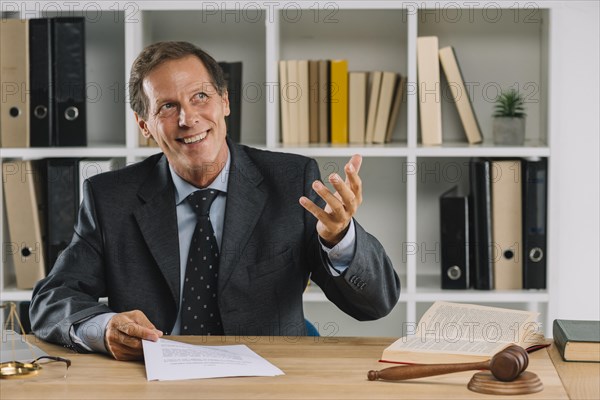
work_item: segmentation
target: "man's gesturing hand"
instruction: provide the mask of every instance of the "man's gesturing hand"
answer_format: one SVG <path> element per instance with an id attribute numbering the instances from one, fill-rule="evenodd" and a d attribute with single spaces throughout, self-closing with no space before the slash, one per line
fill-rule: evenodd
<path id="1" fill-rule="evenodd" d="M 156 341 L 163 336 L 162 332 L 156 329 L 154 325 L 150 322 L 143 312 L 136 310 L 117 314 L 110 319 L 105 334 L 105 344 L 108 351 L 116 360 L 138 360 L 143 358 L 143 352 L 141 339 Z"/>
<path id="2" fill-rule="evenodd" d="M 337 191 L 333 194 L 325 185 L 318 181 L 315 181 L 312 186 L 316 193 L 327 203 L 323 210 L 306 197 L 302 196 L 299 200 L 301 205 L 318 219 L 317 226 L 317 231 L 319 235 L 328 247 L 333 247 L 344 237 L 351 220 L 362 202 L 362 183 L 358 174 L 363 158 L 359 155 L 354 155 L 344 167 L 346 178 L 344 182 L 338 174 L 334 173 L 329 176 L 329 181 Z"/>

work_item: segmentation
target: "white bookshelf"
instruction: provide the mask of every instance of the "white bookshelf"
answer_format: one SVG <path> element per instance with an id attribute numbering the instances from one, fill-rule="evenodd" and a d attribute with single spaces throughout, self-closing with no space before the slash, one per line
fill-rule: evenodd
<path id="1" fill-rule="evenodd" d="M 339 324 L 338 335 L 364 335 L 397 336 L 404 322 L 415 322 L 432 301 L 443 300 L 507 306 L 541 311 L 541 321 L 547 328 L 557 313 L 560 287 L 558 260 L 565 260 L 555 219 L 565 200 L 555 200 L 558 184 L 566 179 L 559 172 L 562 165 L 578 158 L 574 153 L 565 155 L 554 144 L 555 136 L 567 134 L 554 123 L 560 110 L 561 84 L 566 77 L 557 52 L 556 41 L 563 11 L 575 7 L 567 21 L 583 13 L 589 2 L 521 2 L 496 2 L 473 8 L 473 2 L 454 2 L 452 7 L 438 2 L 359 1 L 267 2 L 138 1 L 134 2 L 97 2 L 92 10 L 82 2 L 52 2 L 70 13 L 94 19 L 86 25 L 87 78 L 91 89 L 103 91 L 88 108 L 88 148 L 54 148 L 0 149 L 0 159 L 62 157 L 122 157 L 129 163 L 158 152 L 158 148 L 137 147 L 138 133 L 125 96 L 128 73 L 134 58 L 145 45 L 158 40 L 186 40 L 196 43 L 221 61 L 243 61 L 244 102 L 242 108 L 242 142 L 264 149 L 301 154 L 317 158 L 324 174 L 341 167 L 353 153 L 364 155 L 362 174 L 366 197 L 356 219 L 383 243 L 402 279 L 402 292 L 396 309 L 381 321 L 367 323 L 354 321 L 330 305 L 318 287 L 311 286 L 304 297 L 307 317 L 321 326 L 328 322 Z M 464 186 L 468 183 L 463 167 L 470 157 L 548 157 L 550 171 L 548 221 L 548 290 L 539 291 L 446 291 L 440 289 L 439 261 L 406 250 L 409 243 L 434 246 L 439 240 L 438 196 L 454 183 L 451 178 L 433 182 L 419 178 L 420 168 L 458 168 L 464 176 L 455 183 Z M 276 91 L 278 59 L 349 59 L 349 70 L 392 70 L 408 76 L 407 94 L 391 144 L 360 146 L 286 146 L 279 143 L 279 100 Z M 416 38 L 420 35 L 438 35 L 441 46 L 454 45 L 466 80 L 473 83 L 474 107 L 484 135 L 484 144 L 468 146 L 454 105 L 442 98 L 443 146 L 426 148 L 420 144 L 416 87 Z M 522 147 L 499 147 L 492 144 L 491 119 L 494 89 L 513 85 L 529 93 L 526 145 Z M 32 292 L 15 289 L 13 267 L 1 260 L 0 300 L 26 301 Z M 47 14 L 38 4 L 38 14 L 21 10 L 21 16 L 28 17 L 62 14 L 56 11 Z M 6 229 L 2 230 L 2 241 L 6 242 Z"/>

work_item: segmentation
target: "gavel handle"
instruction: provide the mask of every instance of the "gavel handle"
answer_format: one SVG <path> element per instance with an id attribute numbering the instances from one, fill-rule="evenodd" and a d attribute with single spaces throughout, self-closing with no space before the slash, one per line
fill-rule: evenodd
<path id="1" fill-rule="evenodd" d="M 387 368 L 380 371 L 371 370 L 368 374 L 368 380 L 375 380 L 379 379 L 388 380 L 403 380 L 419 378 L 458 372 L 473 370 L 488 370 L 490 365 L 489 361 L 468 363 L 448 364 L 424 364 L 418 365 L 396 366 Z"/>

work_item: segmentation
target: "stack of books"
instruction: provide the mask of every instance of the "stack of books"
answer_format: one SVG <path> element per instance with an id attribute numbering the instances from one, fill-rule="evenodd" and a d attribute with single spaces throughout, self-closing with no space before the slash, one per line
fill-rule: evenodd
<path id="1" fill-rule="evenodd" d="M 481 130 L 472 105 L 469 94 L 466 88 L 461 70 L 459 66 L 454 48 L 450 46 L 439 49 L 437 36 L 427 36 L 417 38 L 417 63 L 420 129 L 422 145 L 442 145 L 441 82 L 440 75 L 440 64 L 445 74 L 453 100 L 456 106 L 469 144 L 476 144 L 482 142 Z"/>
<path id="2" fill-rule="evenodd" d="M 397 123 L 404 92 L 405 78 L 398 73 L 392 72 L 373 71 L 349 72 L 347 60 L 281 60 L 279 64 L 281 139 L 282 143 L 292 145 L 325 144 L 365 144 L 390 142 Z"/>

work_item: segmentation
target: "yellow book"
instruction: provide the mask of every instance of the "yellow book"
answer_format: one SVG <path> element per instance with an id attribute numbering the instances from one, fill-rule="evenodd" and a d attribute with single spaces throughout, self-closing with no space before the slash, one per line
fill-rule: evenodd
<path id="1" fill-rule="evenodd" d="M 349 139 L 348 130 L 348 65 L 347 60 L 331 60 L 330 85 L 330 90 L 331 130 L 331 144 L 347 144 Z"/>

